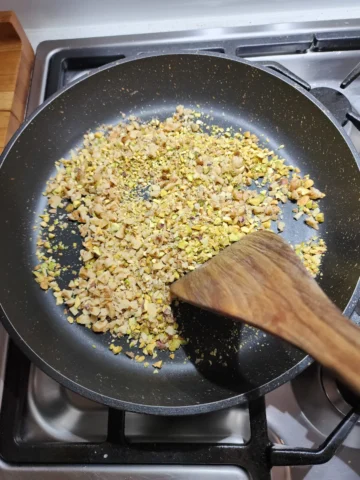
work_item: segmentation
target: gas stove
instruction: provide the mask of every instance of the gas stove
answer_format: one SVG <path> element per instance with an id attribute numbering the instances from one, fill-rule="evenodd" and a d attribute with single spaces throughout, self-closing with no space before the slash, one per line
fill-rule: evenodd
<path id="1" fill-rule="evenodd" d="M 2 399 L 0 415 L 0 480 L 23 479 L 31 480 L 59 478 L 82 479 L 189 479 L 260 480 L 311 479 L 324 480 L 354 480 L 360 478 L 360 425 L 357 415 L 344 399 L 331 375 L 315 363 L 292 382 L 284 385 L 249 405 L 193 417 L 157 417 L 113 410 L 86 399 L 64 388 L 31 364 L 10 340 L 0 325 L 0 395 Z M 125 57 L 154 52 L 193 51 L 209 50 L 245 58 L 282 73 L 313 93 L 337 118 L 360 152 L 360 77 L 360 25 L 360 21 L 275 25 L 260 27 L 204 30 L 175 33 L 54 41 L 44 42 L 38 46 L 27 110 L 28 114 L 61 87 L 105 64 Z M 359 288 L 355 301 L 345 311 L 355 322 L 360 323 Z M 277 446 L 270 454 L 272 443 Z"/>

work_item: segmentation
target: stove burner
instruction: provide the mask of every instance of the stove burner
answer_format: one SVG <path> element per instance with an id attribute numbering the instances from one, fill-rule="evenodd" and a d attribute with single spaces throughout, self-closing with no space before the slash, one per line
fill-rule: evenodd
<path id="1" fill-rule="evenodd" d="M 351 407 L 342 396 L 334 379 L 329 372 L 318 365 L 314 363 L 291 382 L 293 391 L 296 399 L 305 417 L 312 425 L 317 430 L 325 437 L 329 435 L 339 421 L 347 415 L 351 411 Z M 360 428 L 360 422 L 358 422 L 354 429 L 345 440 L 344 445 L 351 448 L 360 448 L 360 438 L 359 434 Z"/>
<path id="2" fill-rule="evenodd" d="M 348 113 L 352 111 L 351 105 L 349 101 L 345 95 L 339 91 L 331 88 L 325 87 L 321 87 L 317 88 L 313 88 L 311 92 L 319 101 L 327 107 L 341 125 L 343 126 L 349 121 Z"/>
<path id="3" fill-rule="evenodd" d="M 339 392 L 347 403 L 358 411 L 360 411 L 360 399 L 358 395 L 357 395 L 345 385 L 338 381 L 336 381 L 336 382 Z"/>
<path id="4" fill-rule="evenodd" d="M 323 389 L 327 398 L 336 410 L 343 415 L 345 415 L 351 410 L 352 404 L 349 400 L 349 396 L 346 394 L 349 392 L 347 388 L 338 382 L 332 377 L 330 373 L 323 369 L 322 368 L 321 375 L 321 381 Z"/>

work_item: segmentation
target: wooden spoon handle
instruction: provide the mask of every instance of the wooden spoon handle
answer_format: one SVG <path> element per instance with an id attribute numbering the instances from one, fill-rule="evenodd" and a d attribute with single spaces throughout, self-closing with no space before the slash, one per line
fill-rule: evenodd
<path id="1" fill-rule="evenodd" d="M 304 350 L 326 367 L 330 369 L 356 391 L 360 394 L 360 329 L 342 315 L 339 309 L 332 303 L 313 278 L 308 273 L 295 253 L 279 236 L 269 232 L 258 232 L 250 235 L 223 251 L 201 267 L 181 278 L 171 286 L 171 291 L 174 296 L 193 304 L 253 325 L 280 337 Z"/>

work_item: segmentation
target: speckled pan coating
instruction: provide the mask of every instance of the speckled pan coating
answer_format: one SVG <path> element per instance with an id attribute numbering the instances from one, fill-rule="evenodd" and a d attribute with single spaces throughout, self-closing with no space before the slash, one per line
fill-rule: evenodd
<path id="1" fill-rule="evenodd" d="M 0 300 L 5 313 L 4 324 L 11 336 L 33 362 L 58 381 L 76 392 L 108 405 L 133 411 L 167 415 L 195 414 L 228 407 L 263 394 L 291 379 L 311 363 L 311 359 L 302 352 L 275 338 L 248 327 L 235 326 L 226 319 L 220 327 L 205 313 L 196 311 L 190 307 L 182 307 L 179 320 L 192 342 L 173 360 L 168 360 L 168 352 L 160 355 L 166 362 L 160 373 L 154 376 L 151 366 L 147 369 L 121 355 L 115 356 L 108 351 L 109 337 L 105 335 L 96 336 L 85 328 L 68 324 L 61 307 L 56 307 L 53 296 L 40 290 L 32 277 L 32 267 L 36 264 L 34 222 L 46 203 L 42 193 L 46 181 L 54 171 L 54 162 L 80 143 L 84 132 L 101 124 L 118 122 L 122 113 L 139 115 L 142 119 L 169 116 L 179 103 L 212 115 L 213 123 L 251 130 L 273 149 L 284 143 L 281 155 L 313 177 L 318 188 L 328 195 L 321 203 L 326 219 L 319 232 L 328 244 L 320 284 L 339 307 L 349 314 L 359 296 L 358 282 L 360 265 L 359 252 L 360 246 L 359 213 L 360 181 L 358 156 L 353 146 L 329 112 L 308 93 L 276 73 L 215 53 L 180 53 L 121 60 L 103 67 L 90 76 L 64 88 L 40 106 L 16 133 L 3 153 L 0 175 L 0 203 L 2 210 L 0 269 L 1 273 Z M 288 226 L 283 235 L 293 243 L 309 238 L 315 233 L 300 222 L 292 222 L 290 205 L 285 212 Z M 187 357 L 196 358 L 198 348 L 205 352 L 205 360 L 195 366 Z M 219 352 L 217 358 L 209 355 L 215 346 Z M 72 254 L 68 260 L 76 264 L 78 255 Z M 64 231 L 62 241 L 69 242 L 69 233 Z"/>

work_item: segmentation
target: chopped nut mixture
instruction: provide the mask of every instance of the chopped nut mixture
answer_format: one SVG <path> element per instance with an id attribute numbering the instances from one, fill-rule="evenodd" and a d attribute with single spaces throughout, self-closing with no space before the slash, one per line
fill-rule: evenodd
<path id="1" fill-rule="evenodd" d="M 195 269 L 233 242 L 254 231 L 275 228 L 281 233 L 286 227 L 281 214 L 281 205 L 291 201 L 295 203 L 294 218 L 316 229 L 324 219 L 317 202 L 325 195 L 317 190 L 308 175 L 301 177 L 299 169 L 287 164 L 272 151 L 259 145 L 257 137 L 248 132 L 238 133 L 218 127 L 204 127 L 200 114 L 178 106 L 173 116 L 162 122 L 155 119 L 145 124 L 130 117 L 129 121 L 84 136 L 83 146 L 73 154 L 71 159 L 57 161 L 57 175 L 47 183 L 45 194 L 48 198 L 49 209 L 41 216 L 42 233 L 37 243 L 39 264 L 33 273 L 42 290 L 52 289 L 58 305 L 64 304 L 73 317 L 67 317 L 70 324 L 74 320 L 96 332 L 110 331 L 114 337 L 129 336 L 129 347 L 137 346 L 147 355 L 156 356 L 155 349 L 177 350 L 185 341 L 181 337 L 170 307 L 169 285 L 185 273 Z M 83 240 L 80 254 L 83 265 L 75 279 L 71 280 L 67 289 L 60 289 L 56 279 L 67 269 L 72 270 L 74 266 L 63 266 L 52 256 L 56 253 L 61 256 L 66 247 L 56 239 L 58 231 L 67 228 L 69 221 L 77 224 Z M 318 274 L 321 257 L 327 248 L 321 239 L 317 244 L 305 243 L 294 247 L 312 275 Z M 67 222 L 56 220 L 52 223 L 51 217 L 59 208 Z M 128 351 L 126 355 L 140 363 L 146 358 Z M 110 344 L 110 350 L 118 355 L 123 348 Z M 157 373 L 163 362 L 153 363 Z"/>
<path id="2" fill-rule="evenodd" d="M 324 240 L 313 237 L 311 240 L 295 245 L 295 251 L 302 261 L 304 265 L 313 277 L 319 274 L 322 257 L 327 249 Z"/>

